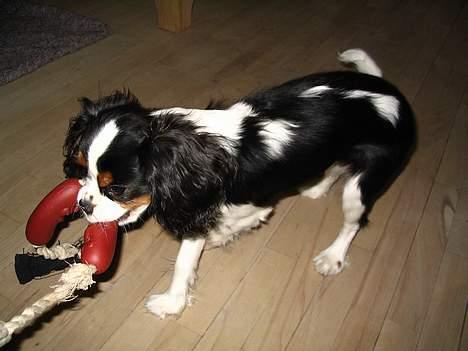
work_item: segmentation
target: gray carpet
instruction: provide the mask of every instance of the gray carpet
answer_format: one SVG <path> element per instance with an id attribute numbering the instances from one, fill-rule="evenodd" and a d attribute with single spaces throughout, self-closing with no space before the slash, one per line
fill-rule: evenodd
<path id="1" fill-rule="evenodd" d="M 71 12 L 22 0 L 0 0 L 0 85 L 5 84 L 50 62 L 57 58 L 76 51 L 109 35 L 109 30 L 106 25 L 94 19 L 85 17 Z"/>

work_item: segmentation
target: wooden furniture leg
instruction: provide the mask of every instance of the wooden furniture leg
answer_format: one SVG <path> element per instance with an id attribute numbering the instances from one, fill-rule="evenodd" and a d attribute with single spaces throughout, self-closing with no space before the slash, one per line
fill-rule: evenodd
<path id="1" fill-rule="evenodd" d="M 191 18 L 192 12 L 193 0 L 155 0 L 157 10 L 158 20 L 158 26 L 159 28 L 173 32 L 179 32 L 183 31 L 188 28 L 191 24 Z"/>

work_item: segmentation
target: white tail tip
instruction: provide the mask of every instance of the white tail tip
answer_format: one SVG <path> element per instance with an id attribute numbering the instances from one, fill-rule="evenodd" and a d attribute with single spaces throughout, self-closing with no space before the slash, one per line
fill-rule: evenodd
<path id="1" fill-rule="evenodd" d="M 355 66 L 358 71 L 364 73 L 380 77 L 384 76 L 383 75 L 381 70 L 376 63 L 364 50 L 360 49 L 350 49 L 345 51 L 338 54 L 338 60 L 346 64 L 351 64 Z"/>

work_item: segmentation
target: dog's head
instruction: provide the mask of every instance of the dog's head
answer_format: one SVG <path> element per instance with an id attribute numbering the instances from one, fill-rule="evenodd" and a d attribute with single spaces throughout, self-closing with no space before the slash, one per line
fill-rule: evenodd
<path id="1" fill-rule="evenodd" d="M 83 186 L 78 195 L 77 202 L 90 222 L 101 222 L 117 220 L 120 225 L 135 222 L 146 210 L 153 216 L 167 229 L 175 234 L 202 233 L 214 224 L 219 209 L 219 205 L 225 198 L 225 180 L 233 172 L 232 163 L 223 148 L 219 146 L 219 137 L 203 133 L 199 133 L 194 125 L 179 115 L 163 115 L 156 117 L 151 114 L 151 110 L 144 108 L 130 92 L 117 92 L 94 102 L 84 97 L 81 101 L 81 112 L 71 120 L 64 146 L 64 171 L 67 177 L 75 177 L 80 179 Z"/>
<path id="2" fill-rule="evenodd" d="M 78 195 L 77 202 L 90 222 L 100 222 L 118 220 L 120 224 L 124 224 L 136 221 L 149 205 L 151 197 L 151 191 L 145 178 L 146 172 L 145 142 L 148 138 L 148 110 L 142 107 L 136 98 L 129 93 L 118 92 L 94 102 L 84 97 L 81 101 L 81 112 L 71 120 L 64 147 L 65 160 L 64 165 L 64 171 L 67 177 L 75 177 L 81 179 L 82 187 Z"/>

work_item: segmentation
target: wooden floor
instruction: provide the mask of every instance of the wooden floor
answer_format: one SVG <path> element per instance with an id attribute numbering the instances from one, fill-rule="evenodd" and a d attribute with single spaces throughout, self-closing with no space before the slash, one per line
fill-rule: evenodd
<path id="1" fill-rule="evenodd" d="M 357 46 L 369 51 L 383 68 L 386 77 L 400 87 L 414 107 L 419 125 L 419 147 L 407 169 L 376 205 L 370 217 L 371 224 L 358 235 L 351 248 L 348 268 L 339 276 L 324 278 L 314 271 L 311 259 L 334 239 L 342 222 L 339 185 L 326 198 L 317 200 L 295 197 L 283 200 L 269 224 L 226 249 L 205 251 L 201 262 L 195 302 L 179 319 L 160 320 L 145 311 L 143 303 L 149 294 L 163 291 L 168 285 L 178 245 L 153 221 L 123 236 L 117 270 L 100 281 L 97 288 L 56 309 L 14 339 L 6 349 L 17 350 L 283 350 L 468 350 L 468 289 L 468 0 L 328 0 L 229 0 L 195 0 L 192 28 L 178 35 L 156 29 L 154 3 L 148 0 L 101 1 L 47 0 L 52 4 L 100 19 L 112 27 L 112 35 L 94 45 L 60 59 L 0 89 L 0 319 L 7 320 L 50 290 L 58 275 L 20 286 L 13 269 L 14 255 L 29 246 L 24 237 L 25 222 L 38 201 L 62 178 L 62 145 L 69 118 L 78 111 L 77 97 L 94 97 L 128 86 L 147 106 L 181 106 L 204 107 L 210 99 L 233 100 L 256 89 L 319 70 L 341 69 L 334 58 L 338 50 Z M 77 220 L 60 234 L 61 242 L 80 237 L 86 223 Z"/>

